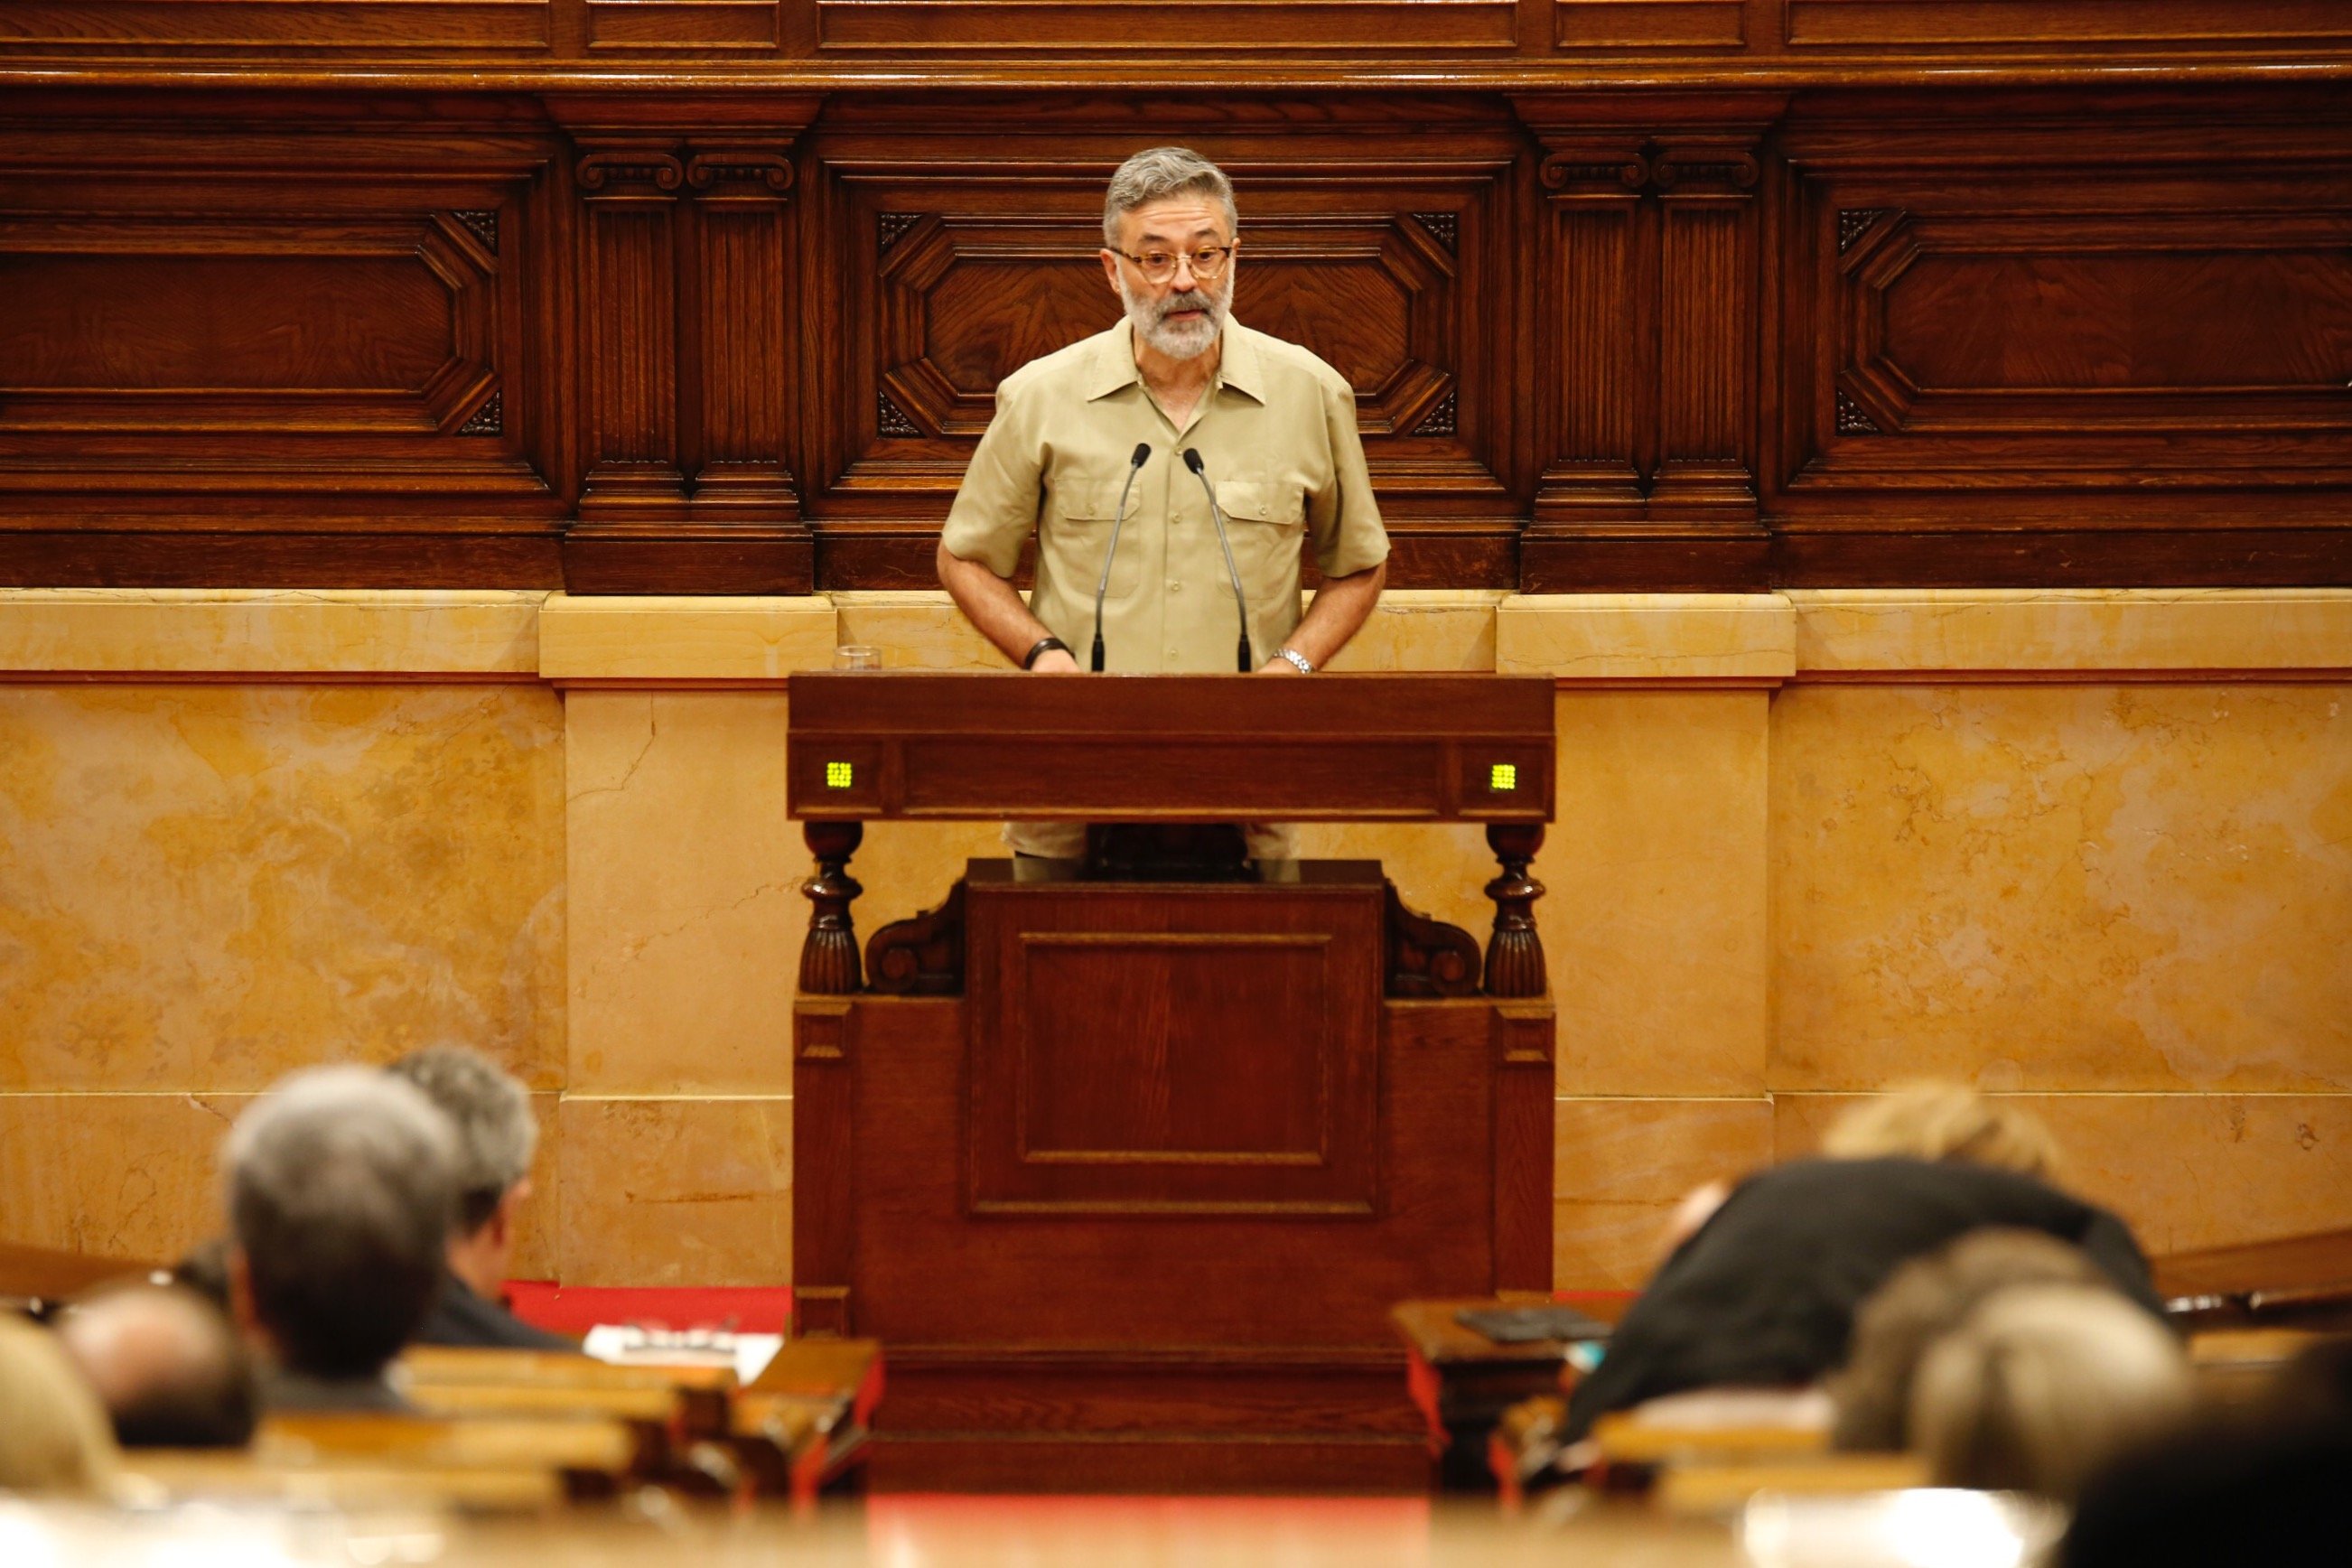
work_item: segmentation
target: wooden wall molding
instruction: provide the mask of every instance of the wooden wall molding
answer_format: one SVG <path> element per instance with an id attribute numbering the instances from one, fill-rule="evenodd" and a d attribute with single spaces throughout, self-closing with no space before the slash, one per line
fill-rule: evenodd
<path id="1" fill-rule="evenodd" d="M 1403 587 L 1749 591 L 1777 585 L 2321 585 L 2352 578 L 2352 110 L 2326 87 L 1989 89 L 1374 91 L 1321 84 L 1269 90 L 775 91 L 761 78 L 727 91 L 0 90 L 0 583 L 540 587 L 591 592 L 776 594 L 931 586 L 935 537 L 1004 373 L 1117 320 L 1093 255 L 1107 171 L 1145 140 L 1193 143 L 1234 173 L 1244 205 L 1240 318 L 1313 348 L 1349 377 Z"/>

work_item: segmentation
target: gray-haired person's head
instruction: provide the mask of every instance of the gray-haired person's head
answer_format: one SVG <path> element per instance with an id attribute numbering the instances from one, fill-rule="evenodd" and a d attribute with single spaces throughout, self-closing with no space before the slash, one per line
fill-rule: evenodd
<path id="1" fill-rule="evenodd" d="M 445 1249 L 456 1206 L 457 1139 L 448 1120 L 412 1085 L 379 1071 L 351 1067 L 313 1068 L 289 1076 L 239 1118 L 225 1151 L 230 1228 L 243 1264 L 253 1315 L 289 1369 L 329 1379 L 372 1375 L 396 1353 L 429 1311 L 442 1279 Z"/>
<path id="2" fill-rule="evenodd" d="M 460 1236 L 470 1236 L 489 1222 L 504 1197 L 528 1175 L 537 1143 L 538 1129 L 525 1086 L 478 1052 L 457 1046 L 438 1046 L 414 1052 L 395 1061 L 385 1070 L 416 1088 L 449 1119 L 457 1135 L 457 1178 L 459 1200 L 455 1227 Z"/>
<path id="3" fill-rule="evenodd" d="M 1224 209 L 1228 239 L 1238 231 L 1238 217 L 1230 180 L 1217 165 L 1186 147 L 1162 146 L 1138 152 L 1124 162 L 1114 174 L 1106 195 L 1103 227 L 1106 246 L 1116 250 L 1121 246 L 1121 220 L 1127 214 L 1156 202 L 1188 195 L 1213 196 Z"/>

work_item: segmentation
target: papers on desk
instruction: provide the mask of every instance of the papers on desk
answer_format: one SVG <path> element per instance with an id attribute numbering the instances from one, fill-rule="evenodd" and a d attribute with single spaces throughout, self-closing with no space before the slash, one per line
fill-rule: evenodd
<path id="1" fill-rule="evenodd" d="M 708 1329 L 677 1331 L 637 1325 L 600 1325 L 590 1330 L 582 1345 L 588 1356 L 613 1364 L 656 1366 L 733 1366 L 739 1384 L 747 1387 L 763 1372 L 784 1342 L 782 1334 L 743 1333 Z"/>

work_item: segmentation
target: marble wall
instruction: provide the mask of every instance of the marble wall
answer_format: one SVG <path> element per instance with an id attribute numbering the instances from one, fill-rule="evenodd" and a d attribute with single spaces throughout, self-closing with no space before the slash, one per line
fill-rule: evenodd
<path id="1" fill-rule="evenodd" d="M 2021 1096 L 2060 1131 L 2080 1186 L 2121 1208 L 2158 1250 L 2342 1223 L 2352 1203 L 2352 594 L 1804 594 L 1726 596 L 1393 594 L 1346 665 L 1546 673 L 1559 682 L 1559 817 L 1536 868 L 1559 1026 L 1556 1257 L 1562 1288 L 1637 1283 L 1667 1209 L 1695 1183 L 1808 1149 L 1848 1097 L 1929 1074 Z M 785 600 L 576 600 L 531 595 L 111 593 L 0 591 L 0 1237 L 148 1257 L 174 1251 L 215 1225 L 211 1149 L 243 1100 L 297 1062 L 383 1058 L 433 1038 L 482 1044 L 540 1091 L 546 1138 L 522 1267 L 576 1284 L 773 1284 L 789 1268 L 790 1023 L 807 858 L 781 808 L 789 678 L 845 639 L 879 644 L 892 666 L 982 669 L 1002 664 L 934 594 Z M 1381 857 L 1416 907 L 1483 932 L 1490 862 L 1475 829 L 1322 826 L 1306 830 L 1306 853 Z M 875 826 L 856 860 L 861 931 L 935 903 L 968 856 L 1000 853 L 991 825 Z"/>

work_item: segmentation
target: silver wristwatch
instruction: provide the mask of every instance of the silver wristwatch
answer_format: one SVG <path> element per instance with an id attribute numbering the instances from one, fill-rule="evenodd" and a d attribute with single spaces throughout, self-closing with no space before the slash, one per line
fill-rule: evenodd
<path id="1" fill-rule="evenodd" d="M 1277 656 L 1288 661 L 1301 673 L 1310 675 L 1316 672 L 1316 667 L 1305 656 L 1287 647 L 1277 648 Z"/>

